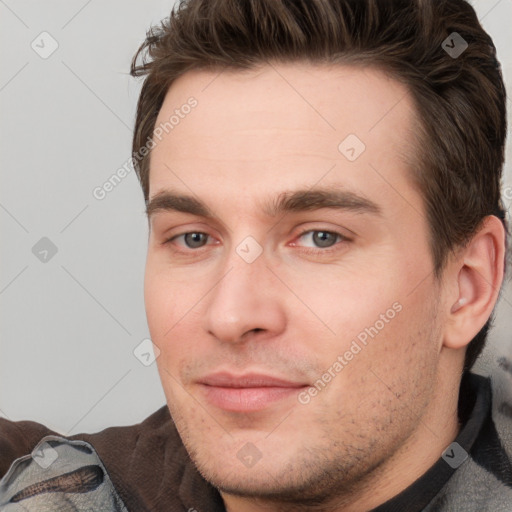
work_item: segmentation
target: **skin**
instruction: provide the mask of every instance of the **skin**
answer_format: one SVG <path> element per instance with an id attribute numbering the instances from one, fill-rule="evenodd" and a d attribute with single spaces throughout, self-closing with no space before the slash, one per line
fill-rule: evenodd
<path id="1" fill-rule="evenodd" d="M 211 217 L 158 208 L 151 210 L 145 286 L 146 309 L 152 340 L 161 351 L 157 364 L 168 406 L 189 454 L 204 477 L 219 488 L 228 511 L 366 511 L 390 499 L 423 474 L 458 434 L 457 400 L 465 347 L 491 314 L 503 276 L 503 228 L 496 217 L 488 217 L 467 248 L 453 252 L 439 281 L 434 277 L 427 222 L 421 194 L 413 185 L 406 156 L 413 156 L 414 104 L 405 87 L 375 69 L 293 63 L 266 65 L 247 71 L 189 71 L 171 85 L 155 125 L 165 121 L 193 95 L 198 106 L 155 145 L 150 158 L 150 200 L 169 190 L 194 197 L 207 205 Z M 306 404 L 299 402 L 297 393 L 255 412 L 229 412 L 210 403 L 199 380 L 207 374 L 223 370 L 239 375 L 250 371 L 271 375 L 312 386 L 331 368 L 331 380 Z M 377 204 L 380 213 L 326 208 L 267 216 L 263 205 L 285 191 L 314 188 L 349 191 Z M 356 337 L 394 306 L 401 308 L 338 373 L 332 367 Z M 337 148 L 348 134 L 356 134 L 367 149 L 352 163 Z M 264 252 L 249 264 L 235 250 L 247 236 L 254 237 Z M 262 457 L 249 468 L 236 455 L 248 443 L 252 454 Z M 319 245 L 319 231 L 342 234 L 327 236 L 330 246 Z M 199 232 L 203 246 L 182 234 Z"/>

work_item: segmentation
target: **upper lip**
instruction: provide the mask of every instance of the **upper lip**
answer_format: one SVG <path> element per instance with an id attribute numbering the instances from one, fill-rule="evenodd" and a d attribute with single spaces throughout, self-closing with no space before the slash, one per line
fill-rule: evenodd
<path id="1" fill-rule="evenodd" d="M 200 379 L 199 378 L 199 383 L 205 385 L 218 387 L 237 388 L 275 387 L 286 387 L 290 388 L 295 387 L 302 387 L 308 385 L 304 383 L 292 381 L 268 375 L 255 373 L 250 373 L 239 375 L 235 375 L 228 372 L 221 372 L 210 374 Z"/>

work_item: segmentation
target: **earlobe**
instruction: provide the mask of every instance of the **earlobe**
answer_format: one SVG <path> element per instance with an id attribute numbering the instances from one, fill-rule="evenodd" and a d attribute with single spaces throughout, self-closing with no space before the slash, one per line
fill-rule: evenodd
<path id="1" fill-rule="evenodd" d="M 445 334 L 443 343 L 445 347 L 456 349 L 465 347 L 476 335 L 485 324 L 491 315 L 498 297 L 503 278 L 505 246 L 505 234 L 503 225 L 499 219 L 493 216 L 489 216 L 468 244 L 458 255 L 456 297 L 450 304 L 449 320 L 446 324 Z"/>

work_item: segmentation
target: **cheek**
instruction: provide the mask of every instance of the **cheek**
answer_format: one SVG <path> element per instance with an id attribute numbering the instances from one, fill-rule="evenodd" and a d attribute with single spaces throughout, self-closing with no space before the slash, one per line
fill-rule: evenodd
<path id="1" fill-rule="evenodd" d="M 195 287 L 181 283 L 171 278 L 168 272 L 156 271 L 150 266 L 146 271 L 144 286 L 145 305 L 147 321 L 152 341 L 160 349 L 160 355 L 156 361 L 164 386 L 172 387 L 175 380 L 179 378 L 179 370 L 181 365 L 191 358 L 196 357 L 199 349 L 198 344 L 197 326 L 201 324 L 202 317 L 197 306 L 201 291 Z"/>
<path id="2" fill-rule="evenodd" d="M 400 315 L 403 308 L 404 294 L 401 288 L 398 276 L 394 275 L 393 270 L 388 267 L 385 272 L 379 272 L 376 268 L 355 272 L 344 272 L 339 275 L 332 273 L 325 275 L 325 279 L 319 279 L 318 274 L 315 280 L 308 279 L 303 282 L 302 293 L 307 299 L 307 304 L 311 310 L 329 326 L 333 338 L 349 340 L 361 334 L 362 339 L 367 330 L 388 330 L 389 324 Z"/>
<path id="3" fill-rule="evenodd" d="M 164 280 L 159 280 L 155 275 L 150 272 L 146 271 L 144 286 L 144 295 L 146 315 L 150 332 L 154 342 L 161 336 L 164 328 L 164 322 L 167 323 L 168 319 L 166 313 L 173 310 L 169 308 L 172 296 L 163 284 Z"/>
<path id="4" fill-rule="evenodd" d="M 153 330 L 159 338 L 164 334 L 185 314 L 186 310 L 193 306 L 193 288 L 189 282 L 185 283 L 179 281 L 176 271 L 171 272 L 167 265 L 159 259 L 162 258 L 148 253 L 144 283 L 144 293 L 146 313 L 150 330 Z"/>
<path id="5" fill-rule="evenodd" d="M 435 314 L 436 294 L 428 280 L 411 294 L 408 276 L 403 274 L 390 272 L 388 267 L 385 274 L 386 280 L 380 279 L 374 274 L 370 280 L 360 275 L 349 284 L 345 284 L 345 293 L 336 295 L 337 299 L 332 299 L 335 295 L 331 292 L 331 300 L 325 300 L 326 307 L 330 309 L 331 313 L 329 325 L 335 333 L 330 344 L 329 357 L 334 361 L 338 355 L 346 356 L 345 361 L 357 361 L 357 363 L 348 362 L 345 374 L 361 374 L 372 368 L 386 376 L 389 372 L 408 373 L 410 368 L 435 358 L 435 349 L 438 335 L 435 331 L 436 319 Z"/>
<path id="6" fill-rule="evenodd" d="M 184 300 L 183 294 L 170 285 L 168 277 L 163 274 L 153 272 L 152 269 L 147 269 L 144 284 L 145 307 L 148 326 L 152 341 L 160 349 L 160 354 L 156 361 L 161 377 L 164 382 L 171 378 L 168 374 L 166 378 L 166 371 L 172 375 L 176 374 L 176 360 L 179 356 L 177 349 L 184 344 L 173 343 L 173 341 L 183 336 L 180 332 L 182 326 L 178 321 L 184 314 L 179 312 L 177 296 Z"/>

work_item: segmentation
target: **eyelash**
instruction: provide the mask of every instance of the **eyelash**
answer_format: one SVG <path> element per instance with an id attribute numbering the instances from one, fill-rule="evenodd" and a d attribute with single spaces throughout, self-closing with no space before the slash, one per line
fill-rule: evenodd
<path id="1" fill-rule="evenodd" d="M 328 233 L 336 236 L 339 240 L 329 247 L 323 248 L 302 247 L 298 250 L 307 254 L 319 254 L 317 253 L 328 254 L 340 250 L 340 242 L 349 242 L 352 240 L 337 231 L 319 229 L 306 229 L 297 234 L 297 239 L 301 238 L 305 235 L 311 233 Z M 175 235 L 163 242 L 162 245 L 168 245 L 178 238 L 186 236 L 188 234 L 202 234 L 209 236 L 208 234 L 200 231 L 191 231 Z M 202 246 L 196 249 L 177 250 L 176 252 L 183 253 L 198 252 L 206 246 Z"/>
<path id="2" fill-rule="evenodd" d="M 321 229 L 305 229 L 298 234 L 297 237 L 299 239 L 305 235 L 311 233 L 328 233 L 332 235 L 335 235 L 338 239 L 333 245 L 325 248 L 317 247 L 319 248 L 305 247 L 300 248 L 301 251 L 307 254 L 314 254 L 320 252 L 323 254 L 329 254 L 340 250 L 340 242 L 348 242 L 351 240 L 342 234 L 336 231 L 327 230 Z"/>

